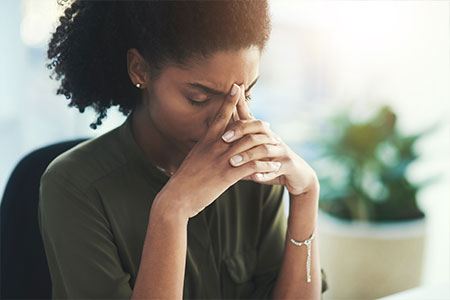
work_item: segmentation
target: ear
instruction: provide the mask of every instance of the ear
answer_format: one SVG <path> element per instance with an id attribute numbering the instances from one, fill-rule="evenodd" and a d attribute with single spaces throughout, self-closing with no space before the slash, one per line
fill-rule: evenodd
<path id="1" fill-rule="evenodd" d="M 147 79 L 148 75 L 148 65 L 144 58 L 141 55 L 137 49 L 133 48 L 127 51 L 127 70 L 133 85 L 140 83 L 141 87 L 145 88 L 148 83 Z"/>

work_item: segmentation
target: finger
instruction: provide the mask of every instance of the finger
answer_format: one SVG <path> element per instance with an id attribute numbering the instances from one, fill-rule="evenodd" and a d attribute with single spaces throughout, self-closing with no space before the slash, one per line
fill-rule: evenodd
<path id="1" fill-rule="evenodd" d="M 274 136 L 275 138 L 279 137 L 273 133 L 271 133 L 270 128 L 270 124 L 264 121 L 254 119 L 256 120 L 239 120 L 231 124 L 227 129 L 226 136 L 228 132 L 233 131 L 233 135 L 228 138 L 223 137 L 226 142 L 231 142 L 241 138 L 246 135 L 251 134 L 263 133 L 270 136 Z"/>
<path id="2" fill-rule="evenodd" d="M 254 160 L 245 164 L 238 168 L 241 168 L 243 172 L 243 177 L 251 175 L 252 176 L 256 176 L 251 174 L 259 173 L 278 172 L 281 168 L 281 162 L 269 161 L 264 161 Z"/>
<path id="3" fill-rule="evenodd" d="M 225 132 L 228 132 L 233 124 L 235 122 L 239 120 L 238 112 L 237 111 L 236 106 L 235 108 L 232 116 L 233 122 L 229 122 L 226 127 L 225 130 Z"/>
<path id="4" fill-rule="evenodd" d="M 239 118 L 240 120 L 239 115 L 237 110 L 236 107 L 233 113 L 233 121 L 235 122 L 239 120 Z"/>
<path id="5" fill-rule="evenodd" d="M 282 173 L 279 169 L 278 171 L 272 172 L 258 172 L 244 177 L 240 180 L 264 181 L 266 181 L 271 180 L 283 174 Z M 262 174 L 262 176 L 260 179 L 260 175 L 257 174 Z"/>
<path id="6" fill-rule="evenodd" d="M 257 173 L 247 176 L 246 176 L 240 180 L 253 181 L 267 181 L 275 178 L 279 176 L 277 173 L 278 172 L 271 172 L 267 173 Z M 259 177 L 260 176 L 256 174 L 262 174 L 263 176 L 261 180 Z"/>
<path id="7" fill-rule="evenodd" d="M 284 149 L 277 145 L 263 144 L 256 147 L 254 147 L 246 151 L 240 152 L 235 153 L 230 155 L 229 163 L 233 166 L 239 166 L 253 160 L 268 160 L 264 158 L 269 158 L 271 159 L 284 156 Z"/>
<path id="8" fill-rule="evenodd" d="M 253 177 L 254 180 L 259 181 L 266 181 L 271 180 L 279 176 L 280 174 L 278 173 L 281 173 L 277 171 L 275 172 L 265 172 L 261 173 L 261 172 L 256 173 L 250 177 Z"/>
<path id="9" fill-rule="evenodd" d="M 245 100 L 245 85 L 243 84 L 240 86 L 241 90 L 241 96 L 238 102 L 237 106 L 237 110 L 239 114 L 240 119 L 244 120 L 248 120 L 255 119 L 248 106 Z"/>
<path id="10" fill-rule="evenodd" d="M 206 134 L 206 138 L 216 139 L 217 137 L 222 135 L 226 128 L 232 115 L 235 110 L 237 102 L 239 99 L 240 94 L 239 93 L 239 86 L 234 83 L 230 91 L 227 95 L 225 100 L 213 120 Z"/>

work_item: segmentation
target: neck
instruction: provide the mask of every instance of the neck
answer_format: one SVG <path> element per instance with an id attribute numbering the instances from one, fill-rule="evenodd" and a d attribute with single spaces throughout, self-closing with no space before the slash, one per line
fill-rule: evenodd
<path id="1" fill-rule="evenodd" d="M 177 147 L 161 133 L 152 121 L 150 116 L 146 109 L 136 108 L 131 117 L 131 128 L 136 142 L 153 164 L 166 170 L 168 173 L 176 171 L 184 159 L 186 154 L 179 151 Z"/>

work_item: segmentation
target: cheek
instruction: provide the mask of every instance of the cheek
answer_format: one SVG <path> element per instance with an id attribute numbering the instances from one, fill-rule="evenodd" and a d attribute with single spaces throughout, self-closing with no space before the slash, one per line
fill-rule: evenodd
<path id="1" fill-rule="evenodd" d="M 187 103 L 187 100 L 180 96 L 175 95 L 170 98 L 163 98 L 171 100 L 162 100 L 159 98 L 153 97 L 154 101 L 151 101 L 148 109 L 154 124 L 158 127 L 161 132 L 178 139 L 188 139 L 186 140 L 196 139 L 199 131 L 203 133 L 205 125 L 205 120 L 207 116 L 207 110 L 202 109 L 198 109 Z"/>

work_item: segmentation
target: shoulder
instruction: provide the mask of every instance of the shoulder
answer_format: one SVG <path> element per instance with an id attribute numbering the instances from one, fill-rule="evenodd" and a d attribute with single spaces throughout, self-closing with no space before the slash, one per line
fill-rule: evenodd
<path id="1" fill-rule="evenodd" d="M 50 178 L 60 178 L 71 183 L 80 189 L 84 190 L 92 183 L 122 167 L 127 164 L 127 157 L 122 149 L 118 135 L 118 127 L 106 133 L 85 141 L 66 151 L 59 155 L 48 165 L 41 178 L 41 184 Z"/>

